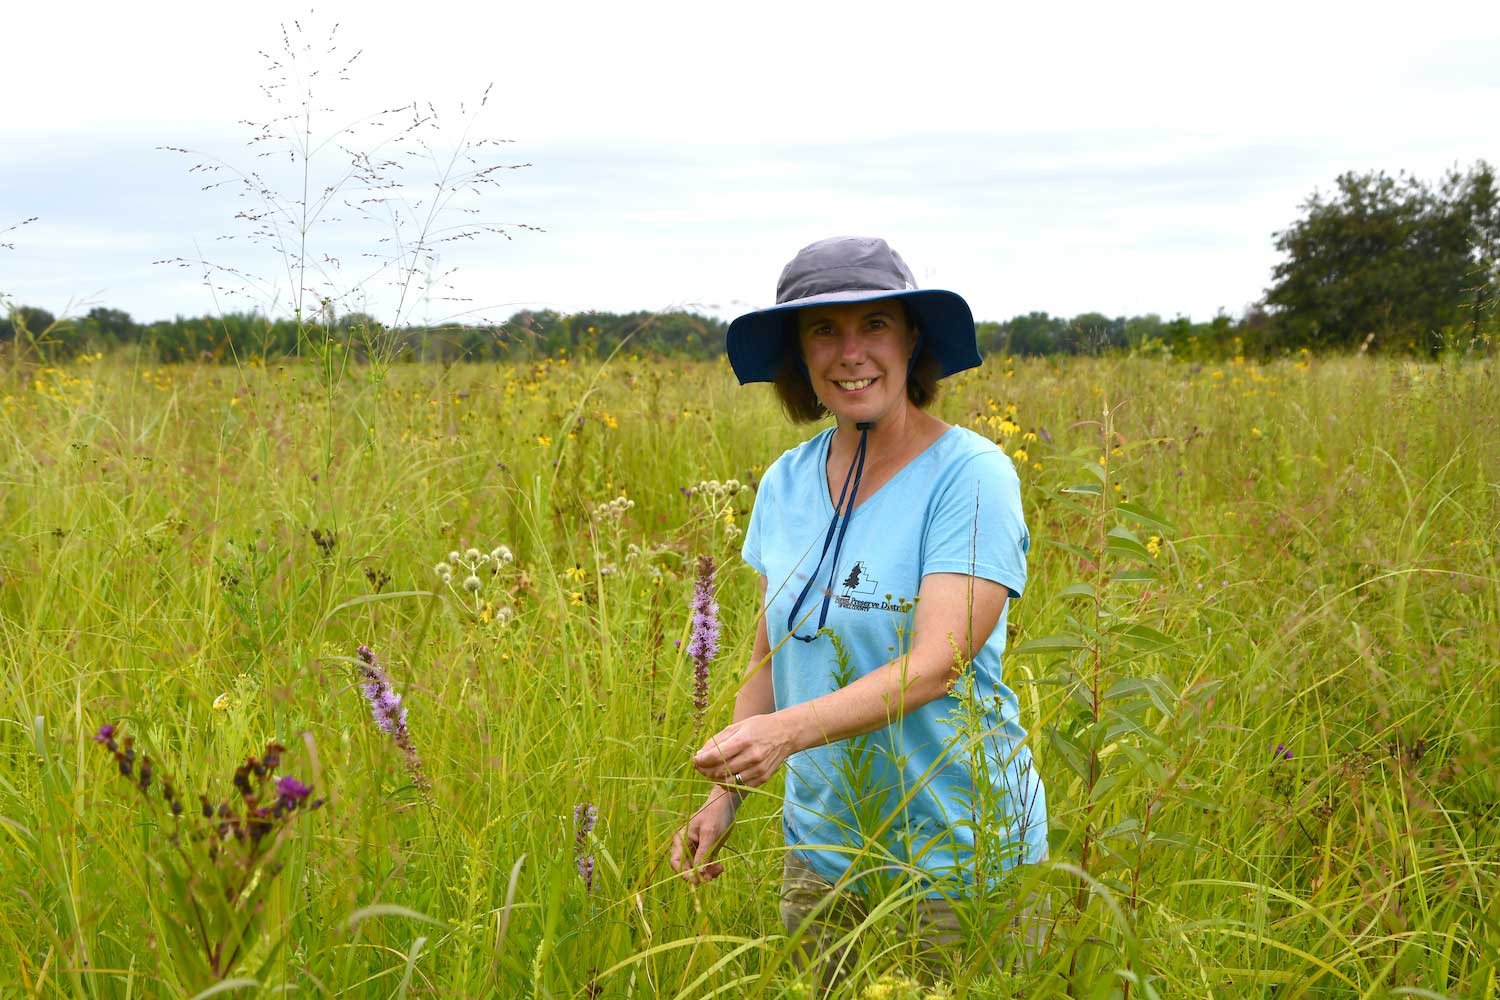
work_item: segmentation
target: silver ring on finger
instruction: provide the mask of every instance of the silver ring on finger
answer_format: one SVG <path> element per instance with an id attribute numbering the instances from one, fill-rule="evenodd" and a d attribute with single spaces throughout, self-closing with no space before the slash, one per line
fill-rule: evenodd
<path id="1" fill-rule="evenodd" d="M 743 786 L 744 782 L 741 776 L 737 771 L 733 775 L 734 784 Z"/>

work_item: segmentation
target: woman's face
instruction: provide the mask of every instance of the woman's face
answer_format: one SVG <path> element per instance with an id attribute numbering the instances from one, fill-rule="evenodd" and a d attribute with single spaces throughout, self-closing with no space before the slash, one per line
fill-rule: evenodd
<path id="1" fill-rule="evenodd" d="M 907 404 L 906 377 L 916 338 L 899 299 L 892 298 L 873 301 L 808 307 L 798 311 L 798 325 L 801 350 L 816 397 L 842 423 L 875 422 Z"/>

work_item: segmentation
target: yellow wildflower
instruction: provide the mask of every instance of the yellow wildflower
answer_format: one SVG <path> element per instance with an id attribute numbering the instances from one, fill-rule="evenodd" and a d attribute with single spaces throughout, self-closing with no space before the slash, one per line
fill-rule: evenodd
<path id="1" fill-rule="evenodd" d="M 550 448 L 552 444 L 552 440 L 550 436 L 540 435 L 535 439 L 538 445 L 543 448 Z"/>

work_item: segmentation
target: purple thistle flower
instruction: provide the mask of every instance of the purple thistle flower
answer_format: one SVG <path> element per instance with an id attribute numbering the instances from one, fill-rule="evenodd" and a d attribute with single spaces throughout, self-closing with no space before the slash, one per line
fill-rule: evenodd
<path id="1" fill-rule="evenodd" d="M 407 713 L 401 702 L 401 696 L 395 692 L 386 673 L 370 647 L 362 645 L 357 648 L 363 692 L 376 725 L 384 732 L 391 736 L 403 755 L 406 767 L 414 783 L 425 796 L 430 796 L 430 785 L 407 727 Z"/>
<path id="2" fill-rule="evenodd" d="M 112 739 L 116 730 L 115 724 L 109 723 L 100 726 L 93 739 L 95 743 L 106 743 Z"/>
<path id="3" fill-rule="evenodd" d="M 694 665 L 694 694 L 695 723 L 700 729 L 708 704 L 709 665 L 719 649 L 720 625 L 718 619 L 718 606 L 713 595 L 715 567 L 712 557 L 705 555 L 698 558 L 697 575 L 692 601 L 690 638 L 688 644 L 688 654 Z"/>
<path id="4" fill-rule="evenodd" d="M 281 805 L 288 809 L 292 809 L 306 800 L 311 792 L 311 788 L 293 777 L 289 776 L 283 776 L 277 780 L 276 786 Z"/>

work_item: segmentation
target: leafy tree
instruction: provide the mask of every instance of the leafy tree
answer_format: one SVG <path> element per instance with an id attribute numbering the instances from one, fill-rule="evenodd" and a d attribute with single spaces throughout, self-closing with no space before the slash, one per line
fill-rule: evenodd
<path id="1" fill-rule="evenodd" d="M 11 313 L 11 327 L 27 330 L 33 336 L 40 335 L 51 330 L 57 322 L 55 315 L 44 308 L 22 305 L 14 308 Z"/>
<path id="2" fill-rule="evenodd" d="M 1372 340 L 1375 346 L 1430 343 L 1430 335 L 1458 321 L 1471 266 L 1467 212 L 1451 195 L 1458 183 L 1451 178 L 1437 193 L 1412 176 L 1345 173 L 1338 178 L 1331 198 L 1316 192 L 1302 205 L 1304 216 L 1275 235 L 1275 247 L 1287 257 L 1273 269 L 1274 285 L 1267 292 L 1266 303 L 1277 316 L 1284 347 L 1351 348 Z"/>
<path id="3" fill-rule="evenodd" d="M 1500 294 L 1500 190 L 1493 168 L 1482 159 L 1457 184 L 1455 194 L 1468 229 L 1471 265 L 1470 274 L 1471 283 L 1470 326 L 1473 336 L 1478 339 L 1487 322 L 1493 322 L 1497 298 Z"/>

